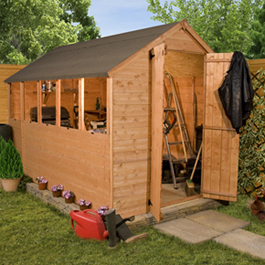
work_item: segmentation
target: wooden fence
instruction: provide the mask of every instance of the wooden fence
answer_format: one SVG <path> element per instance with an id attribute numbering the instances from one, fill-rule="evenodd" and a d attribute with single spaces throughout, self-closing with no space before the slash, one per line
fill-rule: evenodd
<path id="1" fill-rule="evenodd" d="M 8 107 L 7 88 L 7 84 L 3 81 L 20 70 L 26 66 L 27 65 L 12 65 L 0 64 L 0 123 L 8 123 Z"/>

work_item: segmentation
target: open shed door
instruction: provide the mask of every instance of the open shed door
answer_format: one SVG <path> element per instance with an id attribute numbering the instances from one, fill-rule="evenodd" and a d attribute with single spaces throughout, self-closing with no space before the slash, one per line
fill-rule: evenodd
<path id="1" fill-rule="evenodd" d="M 150 200 L 150 209 L 152 213 L 158 222 L 159 223 L 162 218 L 161 209 L 161 199 L 162 165 L 163 136 L 163 108 L 164 86 L 164 56 L 165 44 L 161 44 L 161 45 L 154 47 L 153 51 L 152 64 L 152 121 L 151 132 L 152 136 L 151 151 L 151 167 Z"/>
<path id="2" fill-rule="evenodd" d="M 231 201 L 237 201 L 237 188 L 238 166 L 239 142 L 239 136 L 233 128 L 230 121 L 226 116 L 218 94 L 218 89 L 221 85 L 228 69 L 232 58 L 233 53 L 224 53 L 220 54 L 210 53 L 205 56 L 205 90 L 203 138 L 203 154 L 202 177 L 202 188 L 201 192 L 204 198 L 208 198 Z"/>

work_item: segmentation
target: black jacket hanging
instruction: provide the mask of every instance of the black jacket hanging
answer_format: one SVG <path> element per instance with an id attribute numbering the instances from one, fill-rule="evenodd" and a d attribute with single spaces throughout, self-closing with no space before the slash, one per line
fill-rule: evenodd
<path id="1" fill-rule="evenodd" d="M 253 107 L 253 103 L 254 91 L 252 86 L 251 79 L 248 66 L 246 60 L 241 52 L 236 51 L 233 55 L 230 66 L 224 81 L 222 85 L 218 90 L 219 96 L 227 116 L 231 122 L 234 129 L 239 133 L 239 128 L 245 125 L 246 121 L 250 114 Z"/>

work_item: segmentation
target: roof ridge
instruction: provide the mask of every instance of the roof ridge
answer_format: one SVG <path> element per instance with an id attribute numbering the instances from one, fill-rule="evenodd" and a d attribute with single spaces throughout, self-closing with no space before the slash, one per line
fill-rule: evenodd
<path id="1" fill-rule="evenodd" d="M 112 43 L 124 41 L 124 39 L 114 41 L 110 42 L 105 42 L 102 44 L 96 43 L 96 41 L 103 40 L 103 41 L 107 39 L 105 38 L 111 38 L 115 39 L 115 37 L 123 35 L 126 36 L 124 35 L 135 33 L 141 31 L 147 31 L 151 29 L 155 29 L 159 27 L 163 27 L 165 26 L 172 25 L 172 27 L 179 22 L 175 22 L 173 23 L 165 24 L 152 27 L 145 28 L 137 30 L 134 30 L 129 32 L 121 33 L 113 35 L 95 39 L 93 39 L 81 42 L 78 42 L 62 46 L 59 46 L 49 52 L 56 53 L 58 52 L 54 51 L 64 47 L 74 46 L 75 44 L 76 46 L 79 44 L 81 46 L 81 44 L 84 44 L 90 42 L 90 43 L 92 42 L 96 44 L 89 47 L 97 46 L 100 46 Z M 146 35 L 144 36 L 132 37 L 128 39 L 138 39 L 146 37 Z M 158 33 L 152 32 L 152 34 L 148 34 L 148 36 L 155 35 Z M 87 48 L 87 46 L 83 46 L 85 47 L 79 47 L 81 48 L 79 49 Z M 74 49 L 69 49 L 66 51 L 70 51 Z M 63 50 L 62 52 L 64 52 Z"/>

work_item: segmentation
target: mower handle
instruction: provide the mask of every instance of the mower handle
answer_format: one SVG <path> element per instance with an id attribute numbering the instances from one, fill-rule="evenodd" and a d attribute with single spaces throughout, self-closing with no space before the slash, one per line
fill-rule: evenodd
<path id="1" fill-rule="evenodd" d="M 126 218 L 121 221 L 116 225 L 116 229 L 122 225 L 124 223 L 128 221 L 130 221 L 130 222 L 135 220 L 135 216 L 130 216 L 132 217 Z"/>

